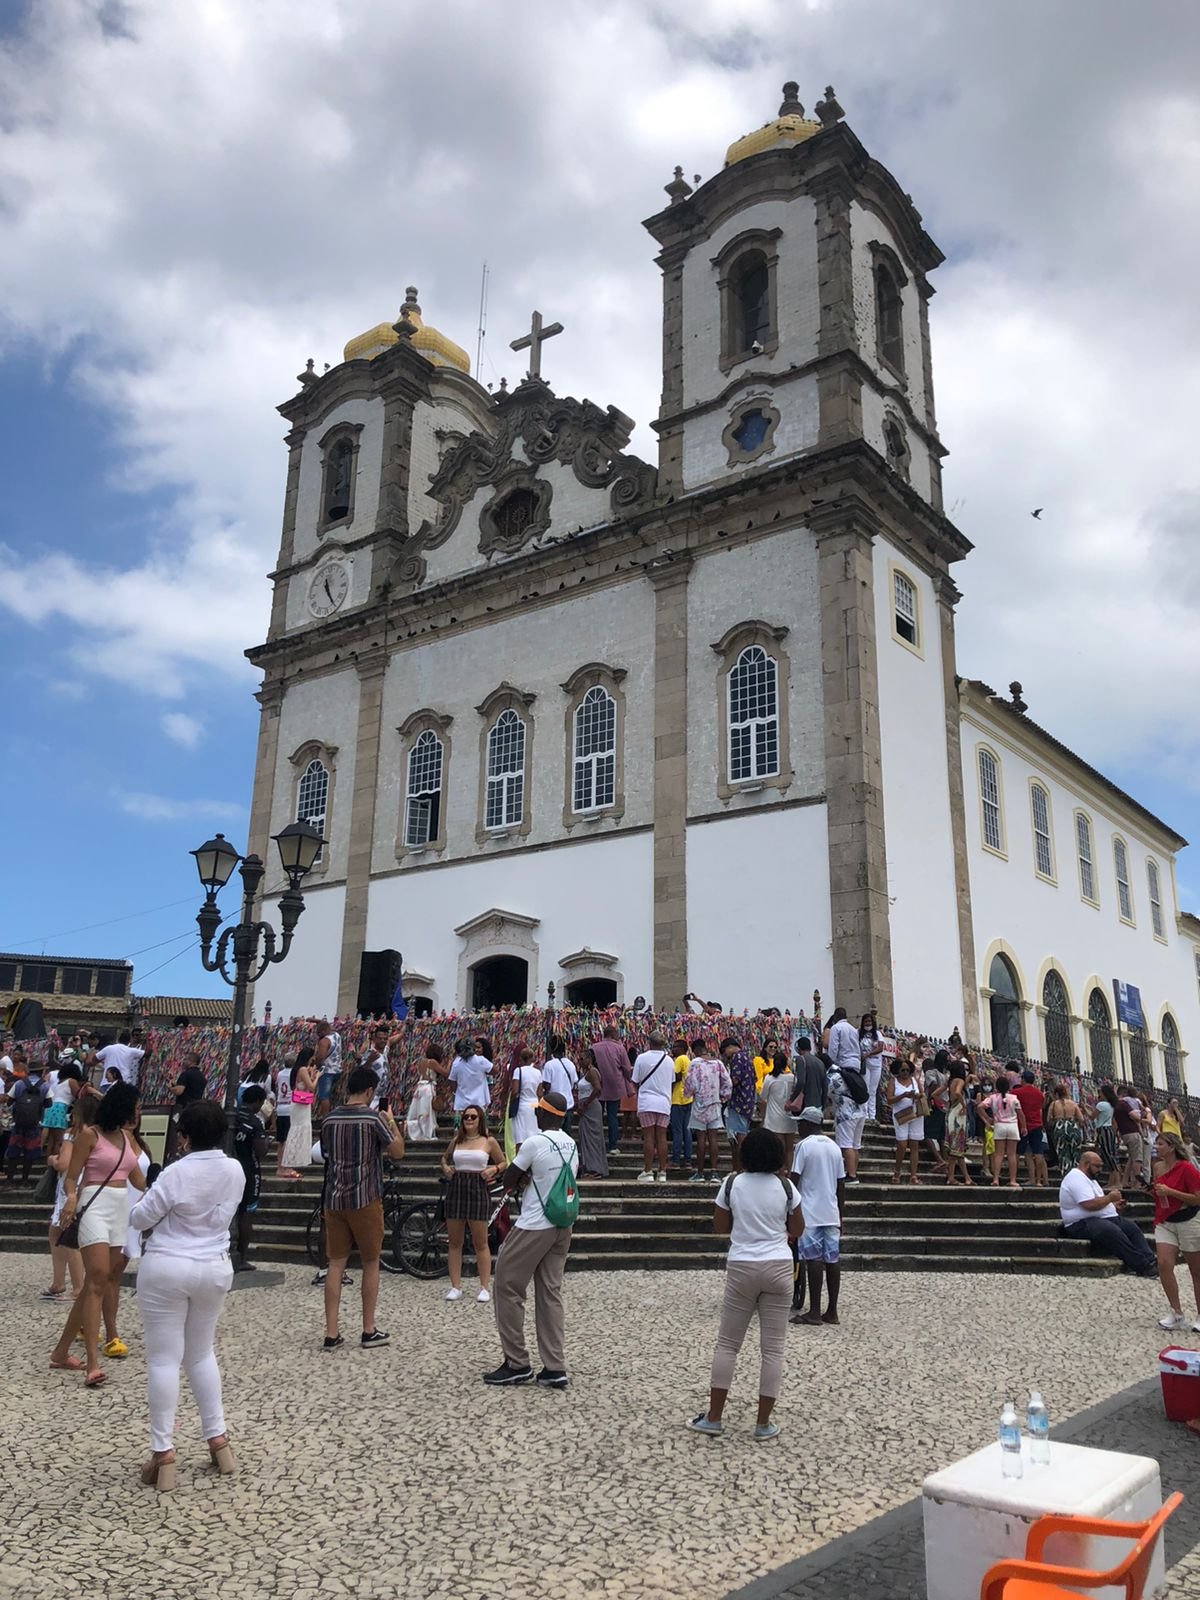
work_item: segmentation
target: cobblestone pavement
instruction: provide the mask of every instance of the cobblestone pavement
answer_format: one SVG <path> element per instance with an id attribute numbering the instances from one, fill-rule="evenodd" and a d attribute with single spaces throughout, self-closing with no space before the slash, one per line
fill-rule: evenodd
<path id="1" fill-rule="evenodd" d="M 569 1391 L 487 1390 L 478 1379 L 499 1358 L 490 1307 L 442 1301 L 445 1284 L 384 1277 L 378 1322 L 393 1335 L 391 1348 L 322 1354 L 319 1293 L 296 1268 L 282 1286 L 231 1295 L 217 1341 L 239 1474 L 223 1480 L 208 1472 L 186 1388 L 180 1418 L 178 1492 L 158 1497 L 135 1479 L 147 1442 L 140 1328 L 133 1296 L 123 1295 L 121 1329 L 132 1350 L 101 1391 L 84 1392 L 80 1377 L 48 1372 L 45 1361 L 64 1312 L 35 1300 L 47 1280 L 42 1259 L 0 1256 L 7 1505 L 0 1587 L 4 1600 L 41 1600 L 71 1592 L 119 1600 L 207 1600 L 218 1586 L 232 1600 L 402 1597 L 407 1600 L 574 1600 L 609 1594 L 628 1600 L 716 1600 L 910 1500 L 926 1474 L 991 1439 L 1004 1395 L 1039 1385 L 1058 1421 L 1156 1371 L 1158 1295 L 1140 1281 L 847 1273 L 841 1328 L 792 1328 L 777 1442 L 751 1441 L 756 1361 L 744 1351 L 721 1439 L 698 1438 L 682 1426 L 703 1404 L 724 1279 L 717 1273 L 588 1273 L 567 1278 Z M 353 1333 L 356 1289 L 346 1292 L 344 1332 Z"/>

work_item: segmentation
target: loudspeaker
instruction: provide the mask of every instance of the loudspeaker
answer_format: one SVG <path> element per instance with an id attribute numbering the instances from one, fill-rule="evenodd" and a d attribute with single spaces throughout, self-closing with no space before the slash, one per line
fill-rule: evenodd
<path id="1" fill-rule="evenodd" d="M 388 1016 L 392 1014 L 392 999 L 402 971 L 402 958 L 399 952 L 389 949 L 381 951 L 363 951 L 360 962 L 360 975 L 357 1000 L 357 1012 L 359 1016 Z"/>

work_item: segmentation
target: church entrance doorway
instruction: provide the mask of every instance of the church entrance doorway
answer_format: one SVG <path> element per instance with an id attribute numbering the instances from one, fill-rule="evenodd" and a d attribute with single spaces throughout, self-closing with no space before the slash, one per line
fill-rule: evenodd
<path id="1" fill-rule="evenodd" d="M 520 957 L 505 955 L 498 955 L 481 961 L 472 968 L 471 1004 L 474 1009 L 494 1009 L 504 1006 L 526 1004 L 528 997 L 528 962 Z"/>
<path id="2" fill-rule="evenodd" d="M 1022 1058 L 1025 1053 L 1021 1016 L 1021 1004 L 1016 974 L 1004 955 L 998 953 L 992 961 L 988 979 L 989 987 L 992 991 L 989 1001 L 992 1047 L 994 1053 L 1003 1057 Z"/>
<path id="3" fill-rule="evenodd" d="M 616 981 L 604 978 L 589 978 L 578 980 L 567 985 L 566 990 L 566 1004 L 572 1007 L 590 1007 L 594 1009 L 606 1008 L 616 1003 L 618 997 Z"/>

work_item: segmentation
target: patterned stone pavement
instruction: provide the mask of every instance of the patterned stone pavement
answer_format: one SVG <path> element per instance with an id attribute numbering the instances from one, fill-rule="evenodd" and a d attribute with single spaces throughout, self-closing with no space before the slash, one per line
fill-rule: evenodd
<path id="1" fill-rule="evenodd" d="M 1160 1346 L 1158 1291 L 1138 1281 L 902 1274 L 847 1275 L 841 1328 L 792 1328 L 778 1442 L 752 1443 L 755 1362 L 744 1352 L 721 1440 L 697 1437 L 682 1426 L 703 1404 L 723 1282 L 719 1273 L 594 1273 L 567 1278 L 570 1390 L 488 1391 L 478 1378 L 498 1357 L 490 1308 L 442 1301 L 443 1284 L 384 1277 L 379 1321 L 393 1336 L 390 1349 L 321 1353 L 319 1292 L 295 1269 L 280 1287 L 231 1295 L 218 1338 L 239 1475 L 220 1480 L 208 1471 L 186 1390 L 179 1423 L 180 1489 L 160 1497 L 135 1479 L 147 1443 L 140 1328 L 133 1296 L 123 1296 L 121 1327 L 133 1350 L 98 1393 L 44 1366 L 62 1311 L 35 1301 L 47 1278 L 43 1259 L 0 1256 L 7 1497 L 0 1596 L 22 1600 L 77 1593 L 115 1600 L 207 1600 L 219 1585 L 225 1596 L 437 1600 L 573 1600 L 612 1594 L 626 1600 L 718 1600 L 910 1501 L 925 1474 L 991 1439 L 1004 1395 L 1039 1385 L 1060 1421 L 1152 1374 Z M 355 1290 L 348 1291 L 344 1332 L 354 1332 Z"/>

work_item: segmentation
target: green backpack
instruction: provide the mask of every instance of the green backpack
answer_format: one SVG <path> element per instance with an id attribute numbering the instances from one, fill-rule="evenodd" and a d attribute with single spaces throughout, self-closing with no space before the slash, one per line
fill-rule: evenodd
<path id="1" fill-rule="evenodd" d="M 560 1159 L 561 1167 L 547 1195 L 543 1196 L 531 1176 L 530 1181 L 541 1203 L 545 1218 L 554 1228 L 566 1228 L 574 1226 L 579 1214 L 579 1197 L 577 1181 L 569 1161 L 553 1141 L 549 1141 Z"/>

